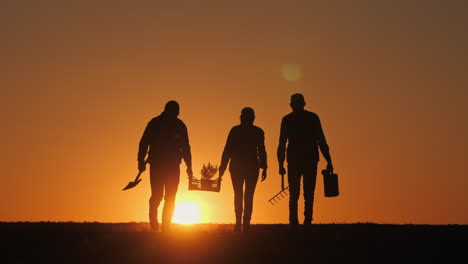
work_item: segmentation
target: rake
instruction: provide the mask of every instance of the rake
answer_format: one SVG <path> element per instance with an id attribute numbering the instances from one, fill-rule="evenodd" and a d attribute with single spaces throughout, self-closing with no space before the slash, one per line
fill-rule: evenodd
<path id="1" fill-rule="evenodd" d="M 289 187 L 287 186 L 267 201 L 273 205 L 283 198 L 287 196 L 289 191 Z"/>
<path id="2" fill-rule="evenodd" d="M 289 192 L 289 186 L 284 187 L 284 174 L 281 174 L 281 191 L 276 194 L 271 198 L 267 201 L 273 205 L 283 198 L 287 196 Z"/>

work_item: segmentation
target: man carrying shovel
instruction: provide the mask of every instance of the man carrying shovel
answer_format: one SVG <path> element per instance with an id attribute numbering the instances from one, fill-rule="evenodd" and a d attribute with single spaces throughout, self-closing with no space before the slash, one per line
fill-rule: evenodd
<path id="1" fill-rule="evenodd" d="M 170 101 L 166 103 L 164 111 L 158 116 L 154 118 L 148 123 L 139 143 L 138 160 L 138 168 L 140 173 L 146 170 L 146 163 L 150 163 L 150 181 L 152 194 L 149 203 L 149 220 L 152 231 L 159 231 L 158 212 L 158 208 L 164 195 L 165 201 L 162 216 L 162 220 L 161 231 L 168 231 L 171 225 L 175 204 L 175 200 L 180 177 L 180 163 L 183 158 L 187 168 L 187 173 L 189 177 L 193 177 L 192 169 L 191 154 L 187 129 L 184 123 L 178 118 L 179 112 L 179 104 L 175 101 Z M 148 159 L 144 159 L 148 153 Z"/>

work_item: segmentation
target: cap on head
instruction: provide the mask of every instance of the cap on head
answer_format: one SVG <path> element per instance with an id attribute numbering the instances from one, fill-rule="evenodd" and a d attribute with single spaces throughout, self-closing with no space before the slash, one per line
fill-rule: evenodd
<path id="1" fill-rule="evenodd" d="M 254 110 L 250 107 L 246 107 L 242 109 L 241 114 L 241 124 L 250 125 L 252 125 L 254 121 L 255 117 L 255 115 Z"/>
<path id="2" fill-rule="evenodd" d="M 178 116 L 179 114 L 179 104 L 175 101 L 172 100 L 172 101 L 167 102 L 165 106 L 164 111 L 165 112 L 168 114 Z"/>

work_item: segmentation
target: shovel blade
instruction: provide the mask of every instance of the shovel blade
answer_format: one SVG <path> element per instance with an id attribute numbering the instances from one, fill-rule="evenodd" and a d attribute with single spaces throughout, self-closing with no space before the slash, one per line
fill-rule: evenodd
<path id="1" fill-rule="evenodd" d="M 132 188 L 136 186 L 142 179 L 139 179 L 128 183 L 127 186 L 124 187 L 123 190 L 127 190 Z"/>

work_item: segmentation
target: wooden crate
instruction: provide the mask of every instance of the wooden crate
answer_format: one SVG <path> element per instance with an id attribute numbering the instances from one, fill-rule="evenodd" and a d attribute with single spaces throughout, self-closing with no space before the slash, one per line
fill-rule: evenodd
<path id="1" fill-rule="evenodd" d="M 191 190 L 208 191 L 215 192 L 219 192 L 221 187 L 221 180 L 218 178 L 213 180 L 211 179 L 207 180 L 203 179 L 200 180 L 196 178 L 192 178 L 189 180 L 189 184 L 188 189 Z"/>

